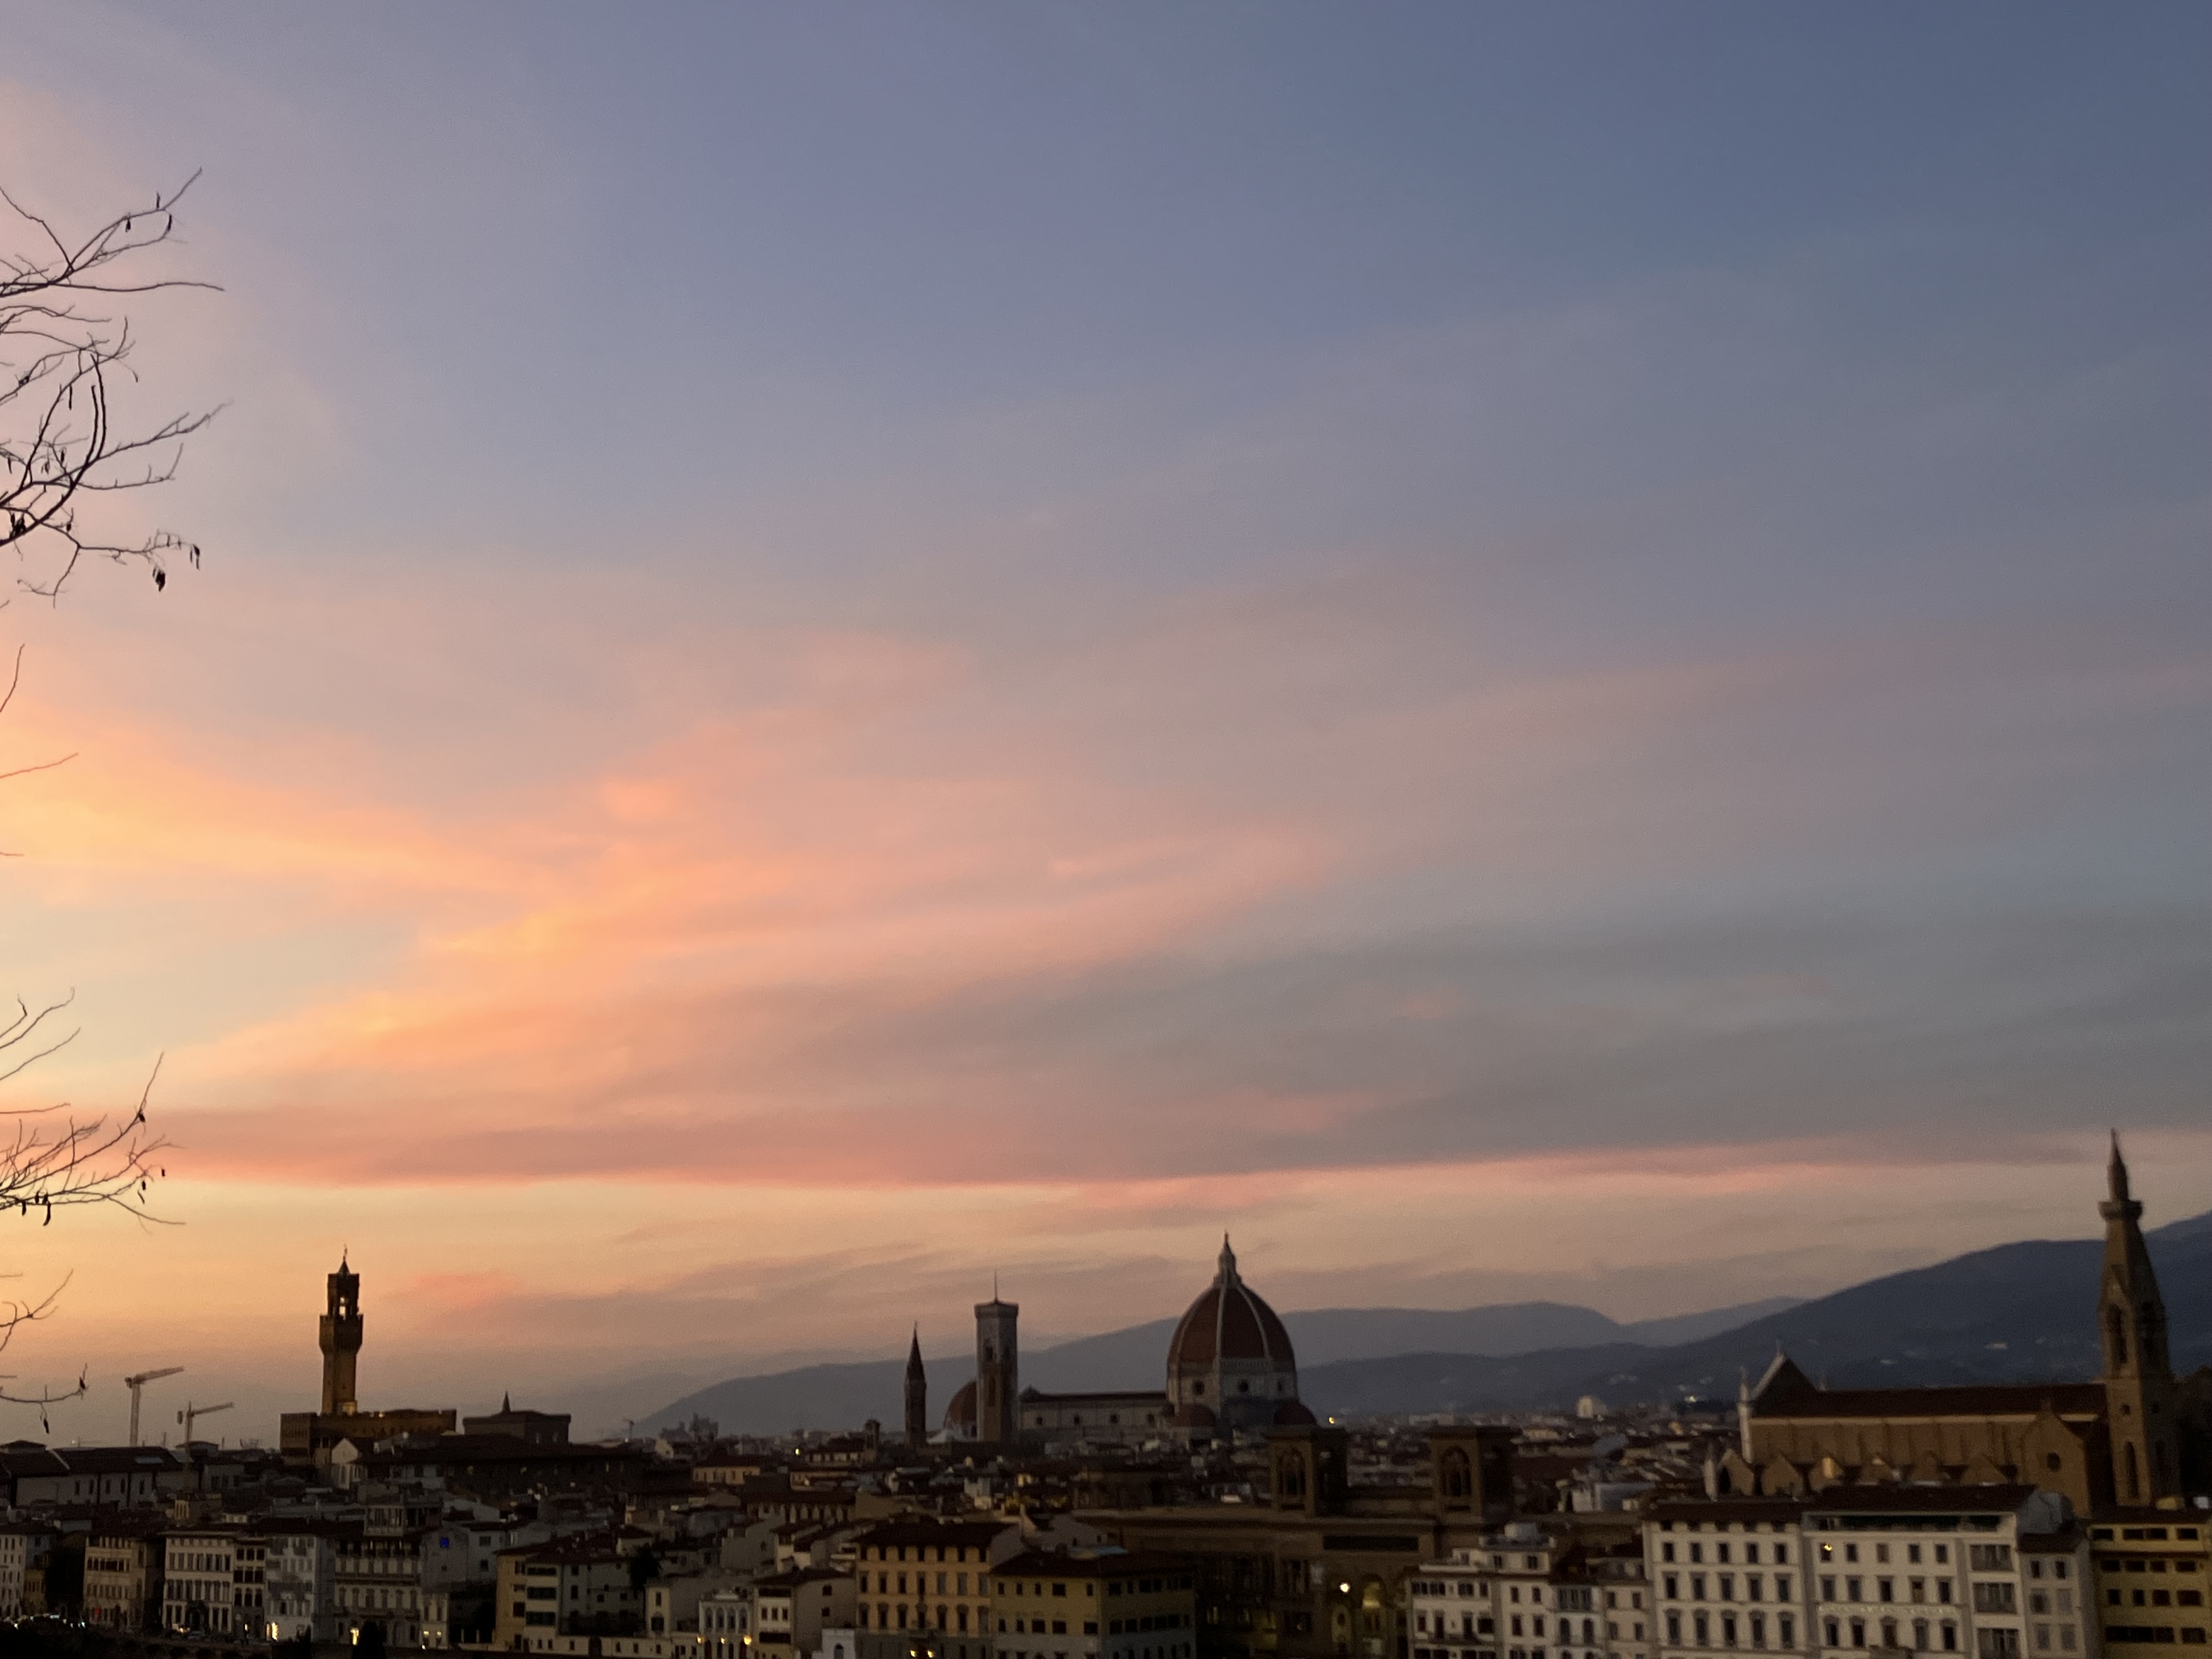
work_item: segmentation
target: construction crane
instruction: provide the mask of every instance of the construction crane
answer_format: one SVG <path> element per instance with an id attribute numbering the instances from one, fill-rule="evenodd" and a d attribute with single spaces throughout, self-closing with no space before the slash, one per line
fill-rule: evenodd
<path id="1" fill-rule="evenodd" d="M 177 1413 L 178 1421 L 183 1425 L 185 1431 L 182 1448 L 183 1458 L 188 1474 L 192 1468 L 192 1432 L 195 1421 L 198 1418 L 234 1408 L 234 1402 L 226 1402 L 203 1407 L 188 1402 L 187 1406 Z"/>
<path id="2" fill-rule="evenodd" d="M 128 1444 L 134 1447 L 139 1445 L 141 1394 L 143 1385 L 149 1382 L 181 1373 L 185 1368 L 179 1366 L 155 1370 L 124 1378 L 131 1394 L 130 1428 Z"/>

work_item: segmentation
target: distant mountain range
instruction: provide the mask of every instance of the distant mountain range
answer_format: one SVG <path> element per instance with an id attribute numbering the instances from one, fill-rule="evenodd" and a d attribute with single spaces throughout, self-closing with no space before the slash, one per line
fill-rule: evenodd
<path id="1" fill-rule="evenodd" d="M 1700 1339 L 1656 1350 L 1620 1343 L 1543 1350 L 1504 1358 L 1441 1352 L 1342 1361 L 1300 1370 L 1301 1397 L 1323 1415 L 1497 1411 L 1562 1406 L 1590 1393 L 1613 1404 L 1694 1396 L 1733 1396 L 1743 1373 L 1757 1377 L 1780 1345 L 1814 1378 L 1838 1388 L 2082 1379 L 2097 1375 L 2101 1361 L 2094 1317 L 2101 1240 L 2016 1243 L 1876 1279 Z M 2168 1309 L 2172 1356 L 2179 1371 L 2212 1363 L 2212 1212 L 2155 1230 L 2145 1235 Z"/>
<path id="2" fill-rule="evenodd" d="M 1441 1350 L 1474 1356 L 1505 1357 L 1543 1350 L 1625 1343 L 1645 1349 L 1693 1340 L 1797 1304 L 1799 1299 L 1782 1297 L 1674 1317 L 1623 1324 L 1587 1307 L 1545 1302 L 1493 1305 L 1458 1310 L 1331 1309 L 1283 1315 L 1303 1368 Z M 799 1427 L 854 1426 L 872 1416 L 888 1424 L 899 1419 L 903 1359 L 817 1364 L 731 1380 L 701 1389 L 638 1421 L 665 1425 L 703 1413 L 731 1432 L 775 1433 Z M 1177 1320 L 1164 1319 L 1095 1336 L 1063 1342 L 1022 1355 L 1022 1382 L 1048 1391 L 1159 1389 L 1164 1386 L 1164 1355 Z M 973 1376 L 972 1354 L 963 1352 L 929 1359 L 933 1419 L 953 1392 Z"/>
<path id="3" fill-rule="evenodd" d="M 1810 1302 L 1780 1299 L 1625 1326 L 1587 1308 L 1542 1302 L 1444 1311 L 1397 1309 L 1308 1310 L 1283 1316 L 1299 1354 L 1301 1396 L 1322 1415 L 1480 1412 L 1566 1407 L 1589 1393 L 1611 1403 L 1734 1395 L 1741 1374 L 1757 1375 L 1782 1345 L 1808 1373 L 1836 1387 L 2079 1379 L 2096 1375 L 2100 1362 L 2094 1317 L 2101 1240 L 2018 1242 L 1869 1282 Z M 732 1432 L 769 1433 L 898 1420 L 902 1360 L 820 1365 L 731 1380 L 687 1395 L 640 1422 L 668 1425 L 702 1413 Z M 1173 1320 L 1163 1320 L 1024 1354 L 1023 1382 L 1049 1391 L 1158 1388 Z M 2212 1212 L 2158 1228 L 2146 1236 L 2168 1307 L 2173 1359 L 2179 1370 L 2212 1363 Z M 931 1362 L 933 1419 L 973 1370 L 964 1353 Z"/>

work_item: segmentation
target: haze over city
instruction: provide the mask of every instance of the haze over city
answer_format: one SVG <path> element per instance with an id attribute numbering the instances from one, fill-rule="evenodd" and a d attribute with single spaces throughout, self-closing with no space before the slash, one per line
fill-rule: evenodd
<path id="1" fill-rule="evenodd" d="M 0 726 L 0 987 L 82 1029 L 0 1102 L 130 1109 L 154 1067 L 161 1227 L 100 1212 L 15 1221 L 8 1270 L 64 1297 L 6 1356 L 21 1389 L 92 1377 L 86 1399 L 0 1415 L 37 1439 L 119 1439 L 125 1372 L 178 1364 L 234 1439 L 313 1402 L 324 1279 L 345 1253 L 363 1278 L 365 1400 L 572 1410 L 595 1433 L 711 1381 L 811 1359 L 960 1352 L 995 1273 L 1036 1345 L 1176 1315 L 1211 1276 L 1223 1233 L 1278 1310 L 1559 1300 L 1630 1322 L 1840 1286 L 2010 1240 L 2090 1236 L 2108 1128 L 2121 1128 L 2154 1224 L 2212 1208 L 2212 587 L 2206 459 L 2212 427 L 2212 12 L 2188 7 L 287 7 L 1 4 L 0 185 L 70 225 L 194 181 L 161 269 L 221 286 L 133 302 L 138 412 L 222 406 L 170 483 L 117 509 L 204 547 L 163 586 L 104 564 L 0 612 L 23 680 Z"/>

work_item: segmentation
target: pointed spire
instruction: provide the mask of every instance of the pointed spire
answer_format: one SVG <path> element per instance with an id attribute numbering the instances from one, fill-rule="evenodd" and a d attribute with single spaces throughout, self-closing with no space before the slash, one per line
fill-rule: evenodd
<path id="1" fill-rule="evenodd" d="M 2116 1128 L 2111 1130 L 2111 1149 L 2108 1164 L 2108 1179 L 2109 1196 L 2112 1201 L 2124 1203 L 2130 1200 L 2129 1173 L 2122 1152 Z"/>
<path id="2" fill-rule="evenodd" d="M 919 1346 L 918 1322 L 914 1328 L 907 1364 L 907 1374 L 910 1377 L 921 1374 L 924 1369 L 924 1363 Z"/>
<path id="3" fill-rule="evenodd" d="M 1237 1282 L 1237 1260 L 1230 1242 L 1230 1235 L 1224 1231 L 1223 1246 L 1218 1260 L 1218 1284 L 1224 1286 Z"/>
<path id="4" fill-rule="evenodd" d="M 511 1404 L 511 1392 L 503 1391 L 501 1412 L 501 1416 L 511 1414 L 513 1409 Z"/>

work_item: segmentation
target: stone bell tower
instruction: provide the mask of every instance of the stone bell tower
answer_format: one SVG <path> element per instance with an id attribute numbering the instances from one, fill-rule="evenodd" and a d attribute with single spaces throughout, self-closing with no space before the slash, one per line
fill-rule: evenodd
<path id="1" fill-rule="evenodd" d="M 999 1298 L 995 1285 L 993 1300 L 975 1305 L 976 1331 L 976 1396 L 975 1438 L 980 1442 L 1012 1445 L 1018 1440 L 1018 1366 L 1017 1337 L 1018 1306 Z"/>
<path id="2" fill-rule="evenodd" d="M 356 1361 L 362 1343 L 363 1326 L 359 1298 L 360 1281 L 342 1255 L 341 1267 L 326 1279 L 326 1310 L 319 1321 L 319 1345 L 325 1359 L 320 1411 L 325 1416 L 353 1415 L 358 1412 Z"/>
<path id="3" fill-rule="evenodd" d="M 2129 1173 L 2114 1133 L 2108 1170 L 2108 1198 L 2098 1206 L 2106 1226 L 2098 1312 L 2104 1352 L 2104 1379 L 2114 1495 L 2122 1504 L 2150 1504 L 2179 1492 L 2176 1388 L 2168 1355 L 2166 1311 L 2139 1224 L 2143 1206 L 2130 1195 Z"/>
<path id="4" fill-rule="evenodd" d="M 926 1370 L 919 1346 L 918 1324 L 915 1329 L 904 1378 L 904 1428 L 906 1443 L 910 1450 L 926 1447 L 928 1438 Z"/>

